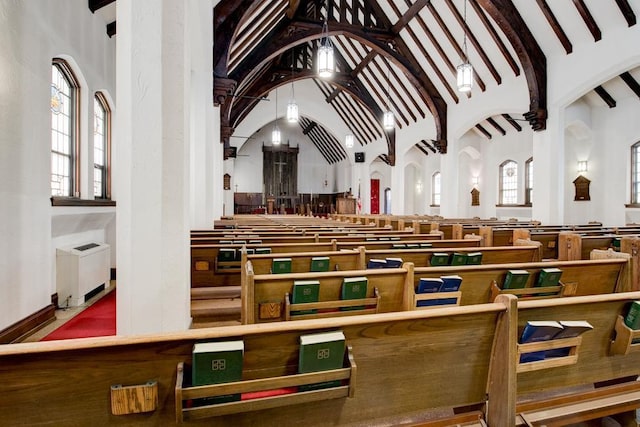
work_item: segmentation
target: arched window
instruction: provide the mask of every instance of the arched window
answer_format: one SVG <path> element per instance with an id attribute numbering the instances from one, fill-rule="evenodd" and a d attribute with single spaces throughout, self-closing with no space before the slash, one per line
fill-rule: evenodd
<path id="1" fill-rule="evenodd" d="M 441 196 L 441 172 L 435 172 L 432 176 L 432 206 L 440 206 Z"/>
<path id="2" fill-rule="evenodd" d="M 631 146 L 631 192 L 632 190 L 631 199 L 631 204 L 640 204 L 640 141 Z"/>
<path id="3" fill-rule="evenodd" d="M 384 213 L 388 215 L 389 214 L 391 214 L 391 189 L 387 187 L 384 191 Z"/>
<path id="4" fill-rule="evenodd" d="M 111 111 L 104 95 L 100 92 L 96 92 L 94 99 L 94 136 L 93 140 L 94 160 L 94 197 L 97 199 L 110 199 L 110 147 L 111 125 Z"/>
<path id="5" fill-rule="evenodd" d="M 78 184 L 79 176 L 79 170 L 77 162 L 77 156 L 79 143 L 78 132 L 79 121 L 78 116 L 78 92 L 79 86 L 76 79 L 67 62 L 56 57 L 52 64 L 51 97 L 51 177 L 51 195 L 67 197 L 79 196 Z"/>
<path id="6" fill-rule="evenodd" d="M 499 203 L 505 205 L 510 205 L 517 204 L 518 179 L 517 168 L 517 163 L 512 160 L 507 160 L 500 165 L 499 176 L 499 195 L 500 199 Z"/>
<path id="7" fill-rule="evenodd" d="M 525 204 L 531 205 L 532 201 L 533 181 L 533 159 L 531 156 L 525 163 Z"/>

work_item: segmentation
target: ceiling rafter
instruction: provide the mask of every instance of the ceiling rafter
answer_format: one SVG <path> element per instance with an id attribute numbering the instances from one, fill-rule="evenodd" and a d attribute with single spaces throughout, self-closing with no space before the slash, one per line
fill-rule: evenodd
<path id="1" fill-rule="evenodd" d="M 507 133 L 505 129 L 496 122 L 496 120 L 490 117 L 485 120 L 499 132 L 504 136 Z"/>
<path id="2" fill-rule="evenodd" d="M 476 124 L 475 127 L 478 131 L 488 139 L 491 140 L 492 138 L 492 137 L 491 133 L 486 130 L 482 125 L 478 124 Z"/>
<path id="3" fill-rule="evenodd" d="M 617 105 L 615 100 L 608 92 L 605 88 L 599 85 L 599 86 L 595 87 L 594 90 L 600 97 L 609 107 L 609 108 L 613 108 Z"/>
<path id="4" fill-rule="evenodd" d="M 98 10 L 102 8 L 107 6 L 112 3 L 116 1 L 114 0 L 88 0 L 88 7 L 92 13 L 94 13 Z"/>
<path id="5" fill-rule="evenodd" d="M 476 37 L 469 27 L 464 18 L 460 13 L 451 0 L 445 0 L 454 17 L 459 24 L 484 63 L 487 67 L 498 85 L 502 83 L 502 78 Z"/>
<path id="6" fill-rule="evenodd" d="M 629 4 L 627 0 L 615 0 L 629 27 L 630 27 L 636 24 L 636 16 Z"/>
<path id="7" fill-rule="evenodd" d="M 573 2 L 584 22 L 594 38 L 594 41 L 600 41 L 602 36 L 600 29 L 588 8 L 583 0 L 573 0 Z"/>
<path id="8" fill-rule="evenodd" d="M 628 72 L 623 72 L 625 73 L 620 74 L 620 76 L 627 86 L 634 92 L 636 96 L 640 98 L 640 85 L 636 79 Z"/>
<path id="9" fill-rule="evenodd" d="M 523 131 L 522 130 L 522 127 L 518 124 L 516 120 L 511 117 L 510 115 L 505 113 L 506 114 L 502 114 L 502 117 L 510 124 L 519 132 Z"/>
<path id="10" fill-rule="evenodd" d="M 429 0 L 418 0 L 413 3 L 405 13 L 405 14 L 400 16 L 398 20 L 391 28 L 391 33 L 399 34 L 401 30 L 408 26 L 409 22 L 426 6 Z"/>
<path id="11" fill-rule="evenodd" d="M 360 134 L 361 130 L 359 129 L 354 129 L 353 125 L 353 121 L 348 118 L 345 114 L 343 110 L 336 105 L 335 104 L 331 104 L 334 109 L 343 121 L 343 122 L 348 124 L 351 131 L 356 135 L 358 139 L 367 141 L 368 139 Z M 327 96 L 330 92 L 330 90 L 325 82 L 318 79 L 313 79 L 313 81 L 316 85 L 324 96 Z"/>
<path id="12" fill-rule="evenodd" d="M 459 57 L 459 58 L 463 58 L 465 56 L 464 52 L 459 44 L 438 12 L 432 4 L 430 3 L 427 7 L 432 16 L 438 24 L 441 30 L 451 45 L 455 50 Z M 483 93 L 486 89 L 486 85 L 480 78 L 478 73 L 474 73 L 474 80 L 477 84 Z M 457 68 L 453 67 L 453 75 L 457 74 L 456 73 L 456 69 Z M 442 51 L 442 55 L 446 56 L 446 54 Z"/>
<path id="13" fill-rule="evenodd" d="M 572 53 L 572 44 L 568 37 L 560 25 L 557 19 L 550 8 L 546 1 L 547 0 L 536 0 L 537 3 L 547 21 L 556 35 L 558 39 L 564 48 L 566 53 L 568 54 Z"/>
<path id="14" fill-rule="evenodd" d="M 419 150 L 427 156 L 429 155 L 429 153 L 423 146 L 418 143 L 414 144 L 414 147 L 418 148 Z"/>
<path id="15" fill-rule="evenodd" d="M 513 71 L 516 77 L 520 75 L 520 69 L 517 63 L 508 50 L 506 46 L 502 40 L 493 26 L 492 26 L 483 10 L 478 4 L 476 0 L 469 0 L 469 3 L 473 8 L 482 23 L 494 42 Z"/>

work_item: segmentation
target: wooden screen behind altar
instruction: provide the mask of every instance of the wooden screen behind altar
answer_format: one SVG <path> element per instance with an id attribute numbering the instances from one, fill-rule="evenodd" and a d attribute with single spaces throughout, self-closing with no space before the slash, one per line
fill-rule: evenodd
<path id="1" fill-rule="evenodd" d="M 269 146 L 263 146 L 263 178 L 265 197 L 273 196 L 278 200 L 277 205 L 285 204 L 288 207 L 294 206 L 298 195 L 297 182 L 297 159 L 299 148 L 283 144 L 277 147 Z"/>

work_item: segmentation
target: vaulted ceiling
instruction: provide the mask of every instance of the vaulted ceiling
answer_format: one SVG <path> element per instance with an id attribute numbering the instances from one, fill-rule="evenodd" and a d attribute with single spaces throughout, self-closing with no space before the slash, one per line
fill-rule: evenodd
<path id="1" fill-rule="evenodd" d="M 382 114 L 388 108 L 393 111 L 399 130 L 424 119 L 433 120 L 436 136 L 432 139 L 415 140 L 414 146 L 427 156 L 447 152 L 447 112 L 452 106 L 466 102 L 515 78 L 523 80 L 528 90 L 529 108 L 516 114 L 506 111 L 486 118 L 473 126 L 475 132 L 487 139 L 529 126 L 535 131 L 545 129 L 547 113 L 547 55 L 571 55 L 574 44 L 596 43 L 611 29 L 636 25 L 636 13 L 640 13 L 640 5 L 628 0 L 238 0 L 221 0 L 214 9 L 214 103 L 221 106 L 221 140 L 227 149 L 234 130 L 273 89 L 297 80 L 311 79 L 327 102 L 350 129 L 361 147 L 381 138 L 386 139 L 388 151 L 379 158 L 391 165 L 395 165 L 395 131 L 385 131 L 382 126 Z M 640 70 L 632 69 L 595 88 L 588 94 L 587 101 L 614 107 L 618 96 L 640 96 Z M 330 164 L 343 159 L 346 153 L 333 135 L 308 116 L 299 125 Z M 336 51 L 337 71 L 331 79 L 318 78 L 313 65 L 325 21 Z M 456 67 L 466 55 L 474 66 L 474 89 L 465 95 L 456 90 Z M 92 12 L 110 4 L 113 0 L 88 0 Z M 108 22 L 107 33 L 115 35 L 115 22 Z"/>

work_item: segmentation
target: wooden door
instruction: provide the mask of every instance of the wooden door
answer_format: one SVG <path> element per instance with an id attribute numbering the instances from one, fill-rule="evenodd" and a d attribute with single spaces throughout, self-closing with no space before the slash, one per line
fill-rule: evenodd
<path id="1" fill-rule="evenodd" d="M 370 209 L 371 214 L 380 214 L 379 205 L 379 201 L 380 179 L 371 179 L 370 186 L 370 201 L 371 211 Z"/>

